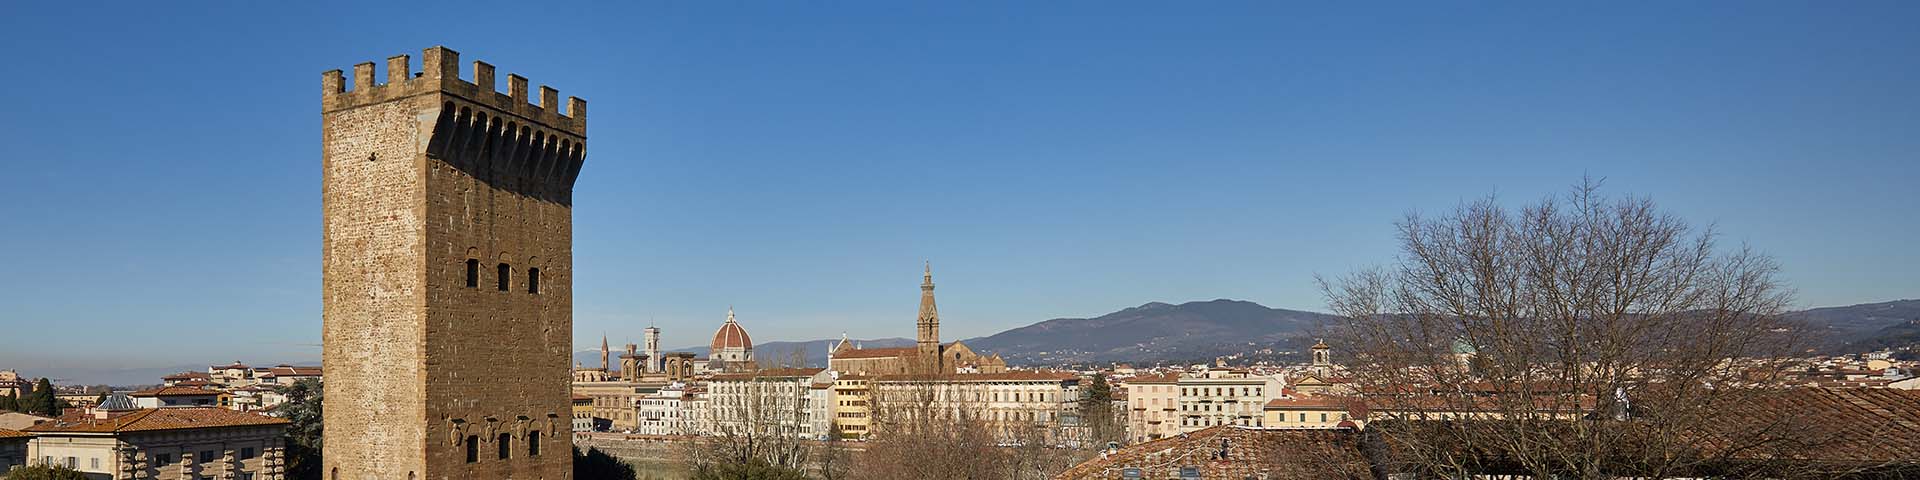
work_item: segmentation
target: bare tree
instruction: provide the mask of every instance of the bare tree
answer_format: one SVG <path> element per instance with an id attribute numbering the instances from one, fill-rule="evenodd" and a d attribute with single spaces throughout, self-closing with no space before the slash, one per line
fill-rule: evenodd
<path id="1" fill-rule="evenodd" d="M 814 462 L 817 468 L 815 472 L 820 480 L 839 480 L 851 478 L 852 455 L 845 442 L 841 441 L 842 436 L 836 425 L 827 437 L 827 441 L 819 442 L 813 454 Z"/>
<path id="2" fill-rule="evenodd" d="M 980 411 L 946 401 L 934 382 L 922 382 L 906 387 L 883 388 L 876 384 L 870 406 L 873 435 L 854 470 L 857 478 L 886 479 L 913 478 L 989 479 L 1008 478 L 1008 455 L 1000 447 L 994 429 Z"/>
<path id="3" fill-rule="evenodd" d="M 998 418 L 984 407 L 987 393 L 982 385 L 954 382 L 947 378 L 931 377 L 884 386 L 876 383 L 871 404 L 873 436 L 858 459 L 855 478 L 893 479 L 898 478 L 934 478 L 1046 480 L 1097 454 L 1099 448 L 1085 439 L 1087 427 L 1080 424 L 1074 411 L 1037 411 L 1003 412 Z M 1077 399 L 1066 399 L 1060 404 L 1077 405 Z"/>
<path id="4" fill-rule="evenodd" d="M 807 469 L 813 449 L 804 438 L 802 429 L 807 413 L 805 381 L 797 382 L 781 377 L 760 377 L 753 374 L 730 375 L 734 381 L 714 382 L 709 385 L 708 425 L 712 432 L 687 443 L 686 457 L 696 478 L 786 478 L 799 475 Z"/>
<path id="5" fill-rule="evenodd" d="M 1511 211 L 1489 197 L 1434 218 L 1410 213 L 1398 226 L 1401 251 L 1396 264 L 1319 282 L 1332 310 L 1344 319 L 1327 327 L 1350 353 L 1354 386 L 1374 412 L 1371 425 L 1405 469 L 1446 476 L 1507 472 L 1545 478 L 1659 478 L 1717 472 L 1739 455 L 1801 441 L 1791 434 L 1806 417 L 1753 418 L 1746 406 L 1767 404 L 1790 392 L 1780 388 L 1800 327 L 1779 316 L 1790 303 L 1790 292 L 1777 281 L 1774 261 L 1745 247 L 1721 252 L 1712 228 L 1696 228 L 1644 198 L 1609 199 L 1599 193 L 1599 182 L 1587 180 L 1566 194 Z"/>

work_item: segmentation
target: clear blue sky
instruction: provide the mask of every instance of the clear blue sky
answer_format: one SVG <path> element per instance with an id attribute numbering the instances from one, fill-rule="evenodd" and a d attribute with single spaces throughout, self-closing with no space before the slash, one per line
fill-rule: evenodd
<path id="1" fill-rule="evenodd" d="M 523 2 L 412 7 L 392 2 L 10 3 L 0 17 L 0 140 L 7 170 L 1 182 L 0 368 L 37 368 L 46 364 L 161 365 L 318 358 L 320 297 L 320 72 L 441 44 L 591 102 L 590 149 L 576 195 L 576 337 L 583 348 L 608 331 L 619 344 L 656 319 L 673 347 L 705 343 L 731 303 L 756 340 L 910 336 L 922 260 L 933 261 L 947 337 L 964 339 L 1052 317 L 1097 315 L 1145 302 L 1237 298 L 1297 309 L 1324 308 L 1310 278 L 1390 261 L 1394 252 L 1391 223 L 1408 210 L 1436 211 L 1491 192 L 1517 204 L 1563 189 L 1584 174 L 1605 177 L 1613 192 L 1650 195 L 1673 211 L 1778 257 L 1805 307 L 1920 297 L 1920 221 L 1920 2 L 1641 2 L 1592 8 L 1530 2 L 1421 2 L 1354 7 L 1316 2 L 684 2 L 595 7 Z"/>

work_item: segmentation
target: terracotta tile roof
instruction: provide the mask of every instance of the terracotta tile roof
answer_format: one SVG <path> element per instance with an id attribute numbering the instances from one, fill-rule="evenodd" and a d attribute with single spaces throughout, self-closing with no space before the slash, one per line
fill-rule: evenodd
<path id="1" fill-rule="evenodd" d="M 170 430 L 249 426 L 268 426 L 289 424 L 289 420 L 219 408 L 204 407 L 200 408 L 176 408 L 144 409 L 106 419 L 99 419 L 84 413 L 68 414 L 54 421 L 40 424 L 25 430 L 31 433 L 123 433 Z"/>
<path id="2" fill-rule="evenodd" d="M 1122 381 L 1122 383 L 1129 384 L 1174 384 L 1179 380 L 1180 375 L 1176 373 L 1172 374 L 1144 375 L 1129 378 Z"/>
<path id="3" fill-rule="evenodd" d="M 29 438 L 32 436 L 27 433 L 15 430 L 4 429 L 0 429 L 0 439 Z"/>
<path id="4" fill-rule="evenodd" d="M 1798 388 L 1762 401 L 1751 402 L 1738 413 L 1738 417 L 1751 418 L 1754 425 L 1775 425 L 1773 418 L 1803 418 L 1803 422 L 1793 425 L 1796 439 L 1807 443 L 1799 445 L 1781 445 L 1785 452 L 1753 452 L 1752 455 L 1774 455 L 1820 462 L 1874 464 L 1896 463 L 1911 466 L 1920 465 L 1920 391 L 1882 388 Z"/>
<path id="5" fill-rule="evenodd" d="M 180 396 L 215 396 L 223 394 L 224 392 L 193 387 L 181 386 L 174 386 L 138 391 L 127 395 L 134 397 L 157 397 Z"/>
<path id="6" fill-rule="evenodd" d="M 276 376 L 322 376 L 322 367 L 286 366 L 283 365 L 270 368 L 265 375 Z"/>
<path id="7" fill-rule="evenodd" d="M 772 378 L 809 377 L 815 375 L 825 370 L 824 368 L 780 368 L 776 369 L 765 369 L 753 372 L 721 374 L 716 374 L 711 378 L 715 381 L 742 381 L 757 378 Z"/>
<path id="8" fill-rule="evenodd" d="M 875 381 L 888 382 L 915 381 L 969 382 L 992 381 L 1062 381 L 1079 378 L 1078 374 L 1070 372 L 1054 371 L 1010 371 L 1002 373 L 971 373 L 947 375 L 886 375 L 877 377 Z"/>
<path id="9" fill-rule="evenodd" d="M 1217 479 L 1265 478 L 1361 479 L 1372 478 L 1367 461 L 1360 451 L 1356 434 L 1345 430 L 1289 430 L 1234 426 L 1217 426 L 1201 430 L 1125 447 L 1113 453 L 1079 464 L 1056 476 L 1055 480 L 1101 480 L 1119 478 L 1126 468 L 1139 468 L 1144 478 L 1175 478 L 1182 467 L 1197 468 L 1200 478 Z"/>
<path id="10" fill-rule="evenodd" d="M 1263 406 L 1263 410 L 1312 409 L 1343 409 L 1348 407 L 1350 403 L 1349 399 L 1337 397 L 1295 397 L 1293 398 L 1280 398 L 1269 401 Z"/>
<path id="11" fill-rule="evenodd" d="M 842 352 L 834 352 L 833 359 L 883 358 L 896 357 L 910 357 L 918 354 L 918 347 L 902 347 L 900 348 L 849 349 Z"/>

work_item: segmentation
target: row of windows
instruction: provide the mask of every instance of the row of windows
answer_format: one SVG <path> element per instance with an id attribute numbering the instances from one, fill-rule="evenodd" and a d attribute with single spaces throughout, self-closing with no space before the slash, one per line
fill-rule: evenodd
<path id="1" fill-rule="evenodd" d="M 1215 412 L 1232 410 L 1245 411 L 1250 411 L 1257 410 L 1261 406 L 1251 403 L 1243 403 L 1233 408 L 1227 408 L 1227 405 L 1221 404 L 1202 403 L 1198 404 L 1180 404 L 1180 411 L 1215 411 Z"/>
<path id="2" fill-rule="evenodd" d="M 496 284 L 499 291 L 510 291 L 512 269 L 508 263 L 498 263 L 496 270 Z M 478 288 L 480 281 L 480 265 L 478 259 L 467 259 L 466 264 L 466 288 Z M 531 266 L 527 271 L 526 287 L 527 293 L 534 294 L 540 293 L 540 268 Z"/>
<path id="3" fill-rule="evenodd" d="M 214 462 L 222 453 L 217 450 L 203 450 L 198 453 L 198 462 L 203 464 Z M 174 463 L 174 455 L 164 453 L 155 455 L 155 466 L 165 466 Z M 251 447 L 240 448 L 237 459 L 242 460 L 253 459 L 256 455 L 256 450 Z M 182 460 L 194 454 L 188 453 L 181 457 Z"/>
<path id="4" fill-rule="evenodd" d="M 1319 422 L 1324 423 L 1331 421 L 1328 413 L 1323 412 L 1318 414 Z M 1303 412 L 1298 414 L 1298 422 L 1308 422 L 1308 413 Z M 1343 421 L 1349 419 L 1348 414 L 1342 413 L 1338 415 L 1338 419 Z M 1280 414 L 1280 420 L 1285 422 L 1285 414 Z"/>
<path id="5" fill-rule="evenodd" d="M 1235 392 L 1235 387 L 1181 387 L 1181 395 L 1186 396 L 1234 396 Z M 1262 387 L 1240 387 L 1238 390 L 1239 396 L 1262 396 Z"/>
<path id="6" fill-rule="evenodd" d="M 71 469 L 81 468 L 77 457 L 65 457 L 62 462 L 57 462 L 54 456 L 43 456 L 42 464 L 62 466 Z M 218 451 L 208 450 L 199 452 L 198 458 L 200 463 L 204 465 L 213 463 L 220 457 Z M 172 454 L 158 454 L 155 458 L 155 464 L 152 468 L 163 468 L 174 463 L 174 458 Z M 254 458 L 255 449 L 249 447 L 241 449 L 239 459 L 244 460 Z M 101 468 L 101 459 L 97 457 L 88 458 L 88 468 L 97 471 Z M 251 473 L 241 472 L 242 478 L 251 478 Z"/>
<path id="7" fill-rule="evenodd" d="M 512 446 L 512 433 L 499 433 L 497 439 L 497 458 L 503 460 L 511 458 Z M 471 435 L 466 438 L 466 463 L 475 463 L 479 462 L 479 436 Z M 528 432 L 527 439 L 527 456 L 533 457 L 541 455 L 541 436 L 538 430 Z"/>
<path id="8" fill-rule="evenodd" d="M 1210 426 L 1225 425 L 1229 424 L 1247 426 L 1257 426 L 1257 422 L 1253 419 L 1245 417 L 1234 419 L 1208 418 L 1200 418 L 1182 417 L 1182 426 Z"/>

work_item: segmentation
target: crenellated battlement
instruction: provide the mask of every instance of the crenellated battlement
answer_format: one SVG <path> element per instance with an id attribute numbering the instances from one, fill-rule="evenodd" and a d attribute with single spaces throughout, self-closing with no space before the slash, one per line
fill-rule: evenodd
<path id="1" fill-rule="evenodd" d="M 323 72 L 323 114 L 417 95 L 438 93 L 453 96 L 487 108 L 584 139 L 586 131 L 586 101 L 578 97 L 569 97 L 566 106 L 559 105 L 559 91 L 544 85 L 539 87 L 537 105 L 529 95 L 527 78 L 514 74 L 507 75 L 507 92 L 497 90 L 494 66 L 480 61 L 472 62 L 471 81 L 460 78 L 459 53 L 441 46 L 424 49 L 420 72 L 411 71 L 411 59 L 407 54 L 387 58 L 384 82 L 375 80 L 375 62 L 365 62 L 354 66 L 352 88 L 348 88 L 345 73 L 339 69 Z"/>

